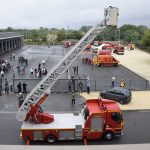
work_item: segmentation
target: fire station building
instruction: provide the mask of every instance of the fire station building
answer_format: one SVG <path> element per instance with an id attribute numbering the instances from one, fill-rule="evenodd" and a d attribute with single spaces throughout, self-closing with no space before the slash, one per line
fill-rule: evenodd
<path id="1" fill-rule="evenodd" d="M 23 35 L 19 34 L 21 33 L 11 32 L 0 32 L 0 54 L 16 49 L 21 47 L 23 42 L 22 43 L 23 39 L 22 41 L 23 38 Z"/>

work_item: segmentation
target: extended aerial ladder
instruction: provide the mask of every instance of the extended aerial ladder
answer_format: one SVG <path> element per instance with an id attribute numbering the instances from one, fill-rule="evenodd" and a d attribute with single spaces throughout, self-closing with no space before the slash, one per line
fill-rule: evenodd
<path id="1" fill-rule="evenodd" d="M 48 96 L 51 92 L 51 89 L 56 82 L 60 77 L 71 65 L 82 52 L 86 47 L 88 45 L 93 41 L 98 34 L 103 31 L 106 27 L 113 26 L 113 27 L 117 25 L 118 12 L 118 8 L 110 6 L 104 10 L 104 16 L 105 16 L 104 20 L 100 23 L 92 27 L 78 42 L 59 62 L 53 69 L 49 71 L 47 75 L 42 79 L 32 91 L 28 94 L 23 103 L 19 109 L 18 113 L 16 115 L 17 120 L 22 121 L 28 121 L 30 116 L 33 116 L 35 112 L 35 111 L 31 109 L 35 108 L 34 109 L 40 105 Z"/>

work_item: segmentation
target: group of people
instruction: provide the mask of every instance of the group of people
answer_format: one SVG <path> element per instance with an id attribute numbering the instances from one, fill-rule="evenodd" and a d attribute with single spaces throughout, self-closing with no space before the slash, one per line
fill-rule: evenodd
<path id="1" fill-rule="evenodd" d="M 93 65 L 93 59 L 91 58 L 85 57 L 87 58 L 82 58 L 82 63 L 89 64 L 89 65 Z"/>
<path id="2" fill-rule="evenodd" d="M 3 78 L 4 77 L 6 72 L 9 72 L 7 71 L 11 69 L 11 65 L 9 61 L 8 63 L 8 60 L 6 60 L 2 59 L 4 60 L 0 59 L 0 78 Z"/>
<path id="3" fill-rule="evenodd" d="M 79 69 L 78 64 L 77 66 L 73 66 L 73 69 L 74 75 L 78 75 L 78 71 Z"/>
<path id="4" fill-rule="evenodd" d="M 120 83 L 120 87 L 124 88 L 126 84 L 124 79 L 121 79 Z M 115 85 L 115 79 L 116 81 L 115 76 L 113 76 L 112 79 L 111 84 L 112 82 L 111 86 L 114 87 Z"/>
<path id="5" fill-rule="evenodd" d="M 25 95 L 23 94 L 27 94 L 27 85 L 24 81 L 23 83 L 19 82 L 17 85 L 18 93 L 18 101 L 19 109 L 24 101 Z"/>
<path id="6" fill-rule="evenodd" d="M 9 55 L 10 61 L 11 63 L 12 60 L 15 61 L 15 56 L 16 58 L 15 54 L 16 53 L 12 54 Z"/>
<path id="7" fill-rule="evenodd" d="M 47 70 L 45 66 L 45 62 L 43 59 L 42 63 L 43 64 L 39 63 L 38 68 L 31 68 L 30 73 L 31 76 L 33 76 L 41 78 L 42 76 L 46 76 L 47 74 Z"/>
<path id="8" fill-rule="evenodd" d="M 21 93 L 22 93 L 26 94 L 27 92 L 27 85 L 24 81 L 23 83 L 20 82 L 17 84 L 18 94 Z"/>
<path id="9" fill-rule="evenodd" d="M 69 80 L 68 83 L 68 92 L 69 92 L 71 96 L 72 104 L 75 104 L 75 88 L 74 90 L 75 79 L 73 78 Z M 83 86 L 84 88 L 82 80 L 79 78 L 78 87 L 79 94 L 82 94 L 83 90 Z M 90 79 L 88 75 L 86 79 L 86 86 L 88 95 L 90 92 Z"/>
<path id="10" fill-rule="evenodd" d="M 23 57 L 18 57 L 18 63 L 19 63 L 17 67 L 16 66 L 18 74 L 19 75 L 24 75 L 26 71 L 26 68 L 28 64 L 28 59 L 26 59 Z M 13 77 L 14 79 L 14 74 Z"/>

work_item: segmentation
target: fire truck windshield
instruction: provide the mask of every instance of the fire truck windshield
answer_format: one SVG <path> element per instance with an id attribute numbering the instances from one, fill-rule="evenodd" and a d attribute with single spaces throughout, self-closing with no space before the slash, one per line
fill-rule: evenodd
<path id="1" fill-rule="evenodd" d="M 113 112 L 111 115 L 112 120 L 116 121 L 117 122 L 121 122 L 122 118 L 121 114 L 118 112 Z"/>

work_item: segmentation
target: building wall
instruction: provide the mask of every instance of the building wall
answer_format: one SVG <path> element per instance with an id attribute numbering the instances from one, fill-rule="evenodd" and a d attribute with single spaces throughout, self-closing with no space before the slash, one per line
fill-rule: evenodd
<path id="1" fill-rule="evenodd" d="M 22 36 L 21 35 L 19 36 L 15 36 L 11 37 L 11 35 L 8 37 L 1 37 L 0 40 L 0 54 L 11 51 L 12 50 L 19 48 L 22 46 Z"/>

